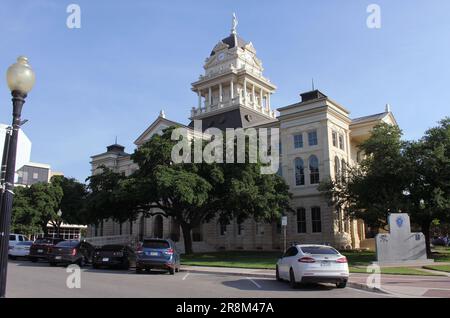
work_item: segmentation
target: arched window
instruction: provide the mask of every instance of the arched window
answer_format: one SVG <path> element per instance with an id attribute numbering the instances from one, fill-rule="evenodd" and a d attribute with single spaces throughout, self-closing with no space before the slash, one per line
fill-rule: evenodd
<path id="1" fill-rule="evenodd" d="M 305 183 L 304 167 L 304 163 L 302 159 L 300 158 L 296 158 L 295 161 L 295 182 L 297 186 L 304 185 Z"/>
<path id="2" fill-rule="evenodd" d="M 310 180 L 310 184 L 318 184 L 319 182 L 319 163 L 318 158 L 314 155 L 312 155 L 309 159 Z"/>
<path id="3" fill-rule="evenodd" d="M 347 165 L 344 159 L 342 159 L 341 163 L 342 179 L 345 179 L 346 177 Z"/>
<path id="4" fill-rule="evenodd" d="M 334 167 L 335 179 L 337 180 L 339 176 L 340 172 L 340 166 L 341 164 L 339 158 L 336 156 L 334 160 Z"/>

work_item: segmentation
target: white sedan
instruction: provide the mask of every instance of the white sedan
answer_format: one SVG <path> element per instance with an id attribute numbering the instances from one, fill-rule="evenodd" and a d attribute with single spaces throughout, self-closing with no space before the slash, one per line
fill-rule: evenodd
<path id="1" fill-rule="evenodd" d="M 321 245 L 294 245 L 287 249 L 283 256 L 278 261 L 276 267 L 276 277 L 278 281 L 288 280 L 292 288 L 296 287 L 298 283 L 335 283 L 338 288 L 345 288 L 348 280 L 349 274 L 347 259 L 335 249 L 329 246 Z"/>
<path id="2" fill-rule="evenodd" d="M 21 241 L 23 242 L 19 242 L 13 246 L 9 246 L 8 254 L 11 259 L 15 259 L 18 257 L 25 257 L 29 256 L 30 248 L 33 243 L 32 241 Z"/>

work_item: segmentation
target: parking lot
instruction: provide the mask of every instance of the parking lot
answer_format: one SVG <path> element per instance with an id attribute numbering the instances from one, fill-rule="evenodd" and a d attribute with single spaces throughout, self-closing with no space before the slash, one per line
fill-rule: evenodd
<path id="1" fill-rule="evenodd" d="M 132 269 L 128 271 L 114 270 L 94 269 L 87 267 L 81 269 L 80 277 L 81 287 L 71 289 L 66 286 L 67 277 L 72 274 L 66 272 L 66 267 L 51 267 L 45 262 L 34 263 L 18 260 L 9 262 L 8 271 L 7 297 L 51 297 L 84 297 L 88 298 L 99 297 L 139 297 L 169 297 L 179 298 L 208 297 L 229 298 L 252 297 L 270 298 L 274 297 L 299 298 L 321 298 L 358 297 L 362 298 L 387 297 L 386 295 L 351 288 L 337 289 L 332 285 L 314 285 L 293 290 L 285 283 L 281 283 L 269 278 L 257 278 L 251 277 L 193 273 L 182 271 L 173 276 L 165 273 L 157 272 L 138 274 Z"/>

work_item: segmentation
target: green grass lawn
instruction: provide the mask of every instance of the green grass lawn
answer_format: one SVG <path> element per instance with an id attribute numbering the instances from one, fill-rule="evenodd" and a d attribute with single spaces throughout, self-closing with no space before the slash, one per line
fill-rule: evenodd
<path id="1" fill-rule="evenodd" d="M 281 255 L 281 252 L 257 251 L 224 251 L 222 252 L 201 253 L 190 255 L 182 255 L 181 262 L 184 265 L 222 267 L 249 268 L 256 269 L 275 269 L 275 265 L 278 259 Z M 374 252 L 364 251 L 342 251 L 341 253 L 347 257 L 351 273 L 366 273 L 366 266 L 376 260 L 376 256 Z M 382 268 L 382 274 L 415 275 L 433 275 L 433 274 L 413 268 L 401 267 L 395 267 L 391 268 Z M 443 249 L 438 251 L 442 261 L 450 256 L 450 250 Z"/>
<path id="2" fill-rule="evenodd" d="M 433 255 L 433 259 L 437 262 L 450 262 L 450 247 L 442 247 L 438 246 L 440 247 L 435 247 L 432 249 Z"/>
<path id="3" fill-rule="evenodd" d="M 433 270 L 439 271 L 448 272 L 450 273 L 450 265 L 428 265 L 423 267 L 423 268 Z"/>
<path id="4" fill-rule="evenodd" d="M 184 265 L 208 266 L 219 267 L 253 268 L 258 269 L 275 269 L 275 265 L 278 259 L 281 255 L 281 252 L 255 251 L 226 251 L 220 252 L 202 253 L 190 255 L 182 255 L 181 262 Z"/>

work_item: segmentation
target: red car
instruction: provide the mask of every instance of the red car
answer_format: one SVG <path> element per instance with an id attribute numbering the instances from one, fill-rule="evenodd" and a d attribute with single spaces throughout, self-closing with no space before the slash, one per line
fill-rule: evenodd
<path id="1" fill-rule="evenodd" d="M 40 239 L 36 239 L 34 243 L 32 244 L 30 248 L 30 252 L 28 257 L 32 262 L 36 262 L 41 259 L 46 260 L 48 260 L 50 254 L 53 246 L 64 240 L 60 238 L 38 238 Z"/>

